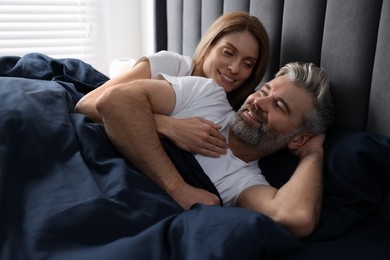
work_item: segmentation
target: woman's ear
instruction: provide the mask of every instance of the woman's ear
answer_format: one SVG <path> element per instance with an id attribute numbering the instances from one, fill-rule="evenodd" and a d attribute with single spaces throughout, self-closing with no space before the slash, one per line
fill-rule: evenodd
<path id="1" fill-rule="evenodd" d="M 288 147 L 289 150 L 294 150 L 298 149 L 304 145 L 312 136 L 313 135 L 305 134 L 300 134 L 296 136 L 289 142 Z"/>

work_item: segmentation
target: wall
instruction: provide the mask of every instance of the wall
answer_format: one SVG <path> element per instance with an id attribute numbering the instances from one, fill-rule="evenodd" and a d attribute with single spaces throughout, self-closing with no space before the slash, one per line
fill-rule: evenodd
<path id="1" fill-rule="evenodd" d="M 105 22 L 107 54 L 107 63 L 102 72 L 108 75 L 109 69 L 109 65 L 114 59 L 123 58 L 132 58 L 137 59 L 143 56 L 154 52 L 154 37 L 153 0 L 105 0 Z"/>

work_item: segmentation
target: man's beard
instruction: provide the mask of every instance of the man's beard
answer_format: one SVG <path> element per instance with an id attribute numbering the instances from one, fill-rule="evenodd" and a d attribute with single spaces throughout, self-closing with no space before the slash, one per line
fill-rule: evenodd
<path id="1" fill-rule="evenodd" d="M 273 153 L 282 149 L 286 148 L 289 142 L 293 139 L 296 134 L 296 131 L 290 132 L 283 132 L 275 130 L 267 130 L 266 124 L 265 120 L 262 120 L 262 124 L 260 128 L 255 128 L 244 119 L 240 116 L 242 112 L 246 110 L 245 104 L 230 120 L 230 127 L 233 132 L 237 137 L 239 139 L 246 144 L 264 152 Z"/>

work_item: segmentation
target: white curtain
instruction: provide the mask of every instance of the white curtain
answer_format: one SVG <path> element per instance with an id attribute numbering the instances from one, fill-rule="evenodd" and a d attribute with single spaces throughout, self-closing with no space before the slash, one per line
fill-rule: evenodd
<path id="1" fill-rule="evenodd" d="M 105 68 L 107 61 L 107 54 L 105 41 L 104 12 L 104 1 L 97 0 L 0 0 L 0 56 L 21 56 L 28 53 L 35 52 L 40 52 L 55 58 L 75 58 L 80 59 L 90 64 L 99 70 Z"/>

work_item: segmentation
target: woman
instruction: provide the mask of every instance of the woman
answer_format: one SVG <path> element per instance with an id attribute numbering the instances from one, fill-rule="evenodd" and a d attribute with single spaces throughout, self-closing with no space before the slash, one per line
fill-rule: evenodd
<path id="1" fill-rule="evenodd" d="M 174 76 L 200 76 L 214 79 L 227 92 L 227 96 L 232 107 L 237 109 L 244 100 L 257 86 L 264 74 L 268 63 L 269 51 L 269 41 L 267 32 L 259 20 L 245 12 L 232 12 L 223 15 L 214 22 L 200 41 L 193 57 L 183 56 L 176 53 L 164 51 L 142 58 L 135 64 L 133 68 L 119 76 L 108 81 L 100 87 L 84 96 L 77 104 L 75 110 L 84 114 L 96 122 L 101 122 L 100 115 L 96 109 L 96 100 L 104 90 L 114 85 L 123 84 L 136 79 L 155 79 L 159 73 L 163 73 Z M 158 132 L 163 137 L 169 138 L 178 146 L 184 150 L 212 157 L 216 157 L 226 153 L 227 144 L 225 139 L 219 132 L 219 126 L 209 121 L 200 118 L 176 119 L 167 116 L 155 115 L 155 120 Z"/>

